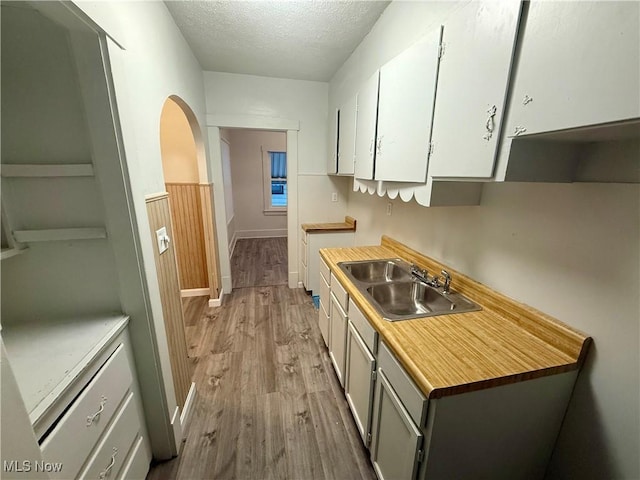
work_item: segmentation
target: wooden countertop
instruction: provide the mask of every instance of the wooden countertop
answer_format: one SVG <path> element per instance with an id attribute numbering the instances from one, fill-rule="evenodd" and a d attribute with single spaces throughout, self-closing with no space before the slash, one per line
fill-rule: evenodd
<path id="1" fill-rule="evenodd" d="M 428 398 L 435 398 L 507 384 L 577 369 L 584 360 L 591 338 L 539 311 L 511 299 L 430 258 L 423 255 L 384 235 L 380 246 L 320 249 L 320 254 L 356 304 L 362 311 L 414 380 L 416 384 Z M 383 320 L 381 316 L 338 266 L 338 262 L 399 257 L 434 274 L 445 268 L 452 275 L 452 289 L 465 295 L 483 307 L 481 311 L 392 322 Z"/>
<path id="2" fill-rule="evenodd" d="M 351 217 L 346 216 L 344 222 L 328 223 L 306 223 L 301 225 L 302 229 L 307 233 L 332 233 L 346 231 L 356 231 L 356 220 Z"/>

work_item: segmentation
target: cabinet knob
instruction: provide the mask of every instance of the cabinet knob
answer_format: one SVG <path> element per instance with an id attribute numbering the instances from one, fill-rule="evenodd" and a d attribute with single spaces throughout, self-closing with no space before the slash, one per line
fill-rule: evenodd
<path id="1" fill-rule="evenodd" d="M 497 112 L 497 108 L 495 104 L 487 110 L 488 117 L 486 121 L 485 126 L 486 131 L 482 138 L 489 142 L 492 137 L 495 126 L 494 118 Z"/>
<path id="2" fill-rule="evenodd" d="M 526 105 L 532 102 L 533 100 L 533 98 L 528 96 L 529 95 L 525 95 L 522 103 L 524 104 L 522 105 Z"/>
<path id="3" fill-rule="evenodd" d="M 104 480 L 110 473 L 112 469 L 115 464 L 115 459 L 118 452 L 118 449 L 115 447 L 113 447 L 113 453 L 111 456 L 111 460 L 108 466 L 101 472 L 100 471 L 99 478 L 100 480 Z"/>
<path id="4" fill-rule="evenodd" d="M 513 136 L 518 136 L 523 133 L 524 133 L 527 131 L 526 127 L 519 126 L 515 126 Z"/>
<path id="5" fill-rule="evenodd" d="M 93 424 L 95 420 L 99 418 L 100 415 L 103 411 L 105 407 L 107 400 L 108 399 L 104 396 L 103 395 L 98 409 L 94 414 L 87 416 L 86 425 L 88 427 L 89 427 Z"/>

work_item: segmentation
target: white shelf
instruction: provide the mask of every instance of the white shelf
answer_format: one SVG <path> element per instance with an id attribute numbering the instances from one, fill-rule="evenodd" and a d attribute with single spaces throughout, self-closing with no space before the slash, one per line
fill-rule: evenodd
<path id="1" fill-rule="evenodd" d="M 18 230 L 13 232 L 13 236 L 16 241 L 22 243 L 57 241 L 80 240 L 102 239 L 107 237 L 105 228 L 66 228 L 64 229 L 30 230 Z"/>
<path id="2" fill-rule="evenodd" d="M 94 175 L 93 164 L 2 164 L 1 169 L 1 173 L 2 177 L 85 177 Z"/>
<path id="3" fill-rule="evenodd" d="M 114 314 L 83 318 L 35 321 L 16 325 L 5 325 L 2 334 L 10 363 L 15 376 L 32 424 L 36 424 L 61 395 L 65 393 L 85 370 L 89 364 L 127 325 L 129 317 L 123 314 Z"/>
<path id="4" fill-rule="evenodd" d="M 26 249 L 6 248 L 1 250 L 0 256 L 0 260 L 5 260 L 12 257 L 19 255 L 26 252 L 28 250 Z"/>

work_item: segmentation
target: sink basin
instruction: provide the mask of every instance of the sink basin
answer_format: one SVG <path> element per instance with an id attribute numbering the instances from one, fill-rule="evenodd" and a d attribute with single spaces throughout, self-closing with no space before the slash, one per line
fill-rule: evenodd
<path id="1" fill-rule="evenodd" d="M 411 280 L 410 267 L 400 260 L 396 259 L 387 259 L 383 260 L 350 262 L 344 262 L 341 266 L 345 270 L 355 279 L 360 282 L 367 283 L 376 283 L 409 280 Z"/>
<path id="2" fill-rule="evenodd" d="M 379 284 L 369 286 L 365 291 L 372 297 L 374 305 L 386 320 L 394 321 L 422 317 L 456 313 L 462 313 L 480 310 L 479 306 L 460 294 L 455 292 L 447 294 L 442 293 L 437 289 L 418 281 L 410 281 Z"/>
<path id="3" fill-rule="evenodd" d="M 457 292 L 444 293 L 442 287 L 425 283 L 424 279 L 413 275 L 411 265 L 400 259 L 384 259 L 347 262 L 339 262 L 339 266 L 351 279 L 360 292 L 367 296 L 373 305 L 385 320 L 393 321 L 481 310 L 481 307 Z"/>

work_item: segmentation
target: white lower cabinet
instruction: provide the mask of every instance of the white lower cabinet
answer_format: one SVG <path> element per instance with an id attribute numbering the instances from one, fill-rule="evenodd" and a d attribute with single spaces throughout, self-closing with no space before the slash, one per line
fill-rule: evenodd
<path id="1" fill-rule="evenodd" d="M 344 387 L 345 356 L 346 348 L 347 323 L 348 319 L 347 314 L 336 297 L 332 293 L 331 298 L 331 307 L 329 327 L 330 331 L 329 336 L 329 354 L 338 378 L 340 382 Z"/>
<path id="2" fill-rule="evenodd" d="M 353 323 L 349 320 L 348 324 L 346 364 L 344 389 L 346 398 L 353 415 L 357 428 L 364 443 L 369 447 L 370 439 L 371 414 L 373 399 L 376 362 L 374 357 L 361 337 Z"/>
<path id="3" fill-rule="evenodd" d="M 125 331 L 105 348 L 114 350 L 75 399 L 63 409 L 64 413 L 55 421 L 49 433 L 45 433 L 41 445 L 42 458 L 47 462 L 61 465 L 61 469 L 49 473 L 50 478 L 73 479 L 85 479 L 145 478 L 151 459 L 141 407 L 127 332 Z M 134 477 L 126 475 L 128 465 L 132 462 L 136 464 Z"/>
<path id="4" fill-rule="evenodd" d="M 422 450 L 423 435 L 413 421 L 385 375 L 383 370 L 379 369 L 378 373 L 373 418 L 371 457 L 375 471 L 379 478 L 385 480 L 411 480 L 415 477 Z"/>
<path id="5" fill-rule="evenodd" d="M 330 276 L 331 291 L 328 316 L 321 298 L 320 328 L 329 348 L 329 353 L 363 442 L 370 449 L 370 458 L 379 480 L 426 480 L 484 478 L 495 480 L 522 480 L 543 479 L 570 399 L 577 375 L 577 370 L 484 389 L 443 396 L 435 395 L 428 399 L 350 296 L 335 275 L 330 275 L 325 271 L 320 280 L 326 283 L 325 276 Z"/>

